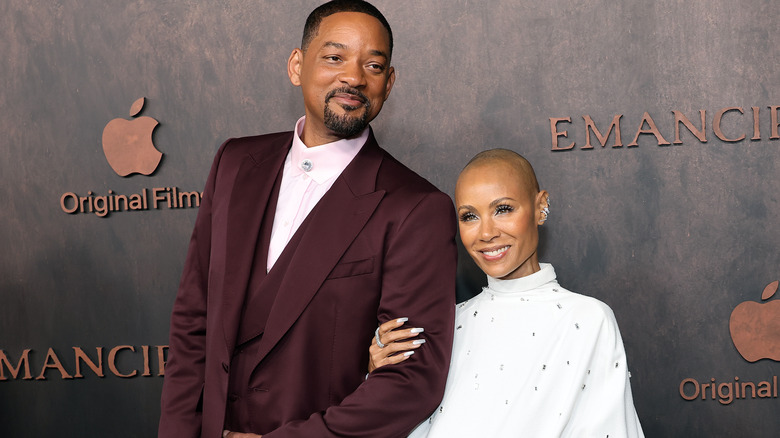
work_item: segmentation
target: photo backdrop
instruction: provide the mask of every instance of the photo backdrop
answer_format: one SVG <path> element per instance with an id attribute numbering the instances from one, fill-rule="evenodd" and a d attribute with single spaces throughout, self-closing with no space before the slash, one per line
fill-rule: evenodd
<path id="1" fill-rule="evenodd" d="M 780 278 L 778 92 L 780 88 L 777 4 L 771 0 L 550 1 L 376 0 L 394 28 L 397 80 L 389 101 L 372 125 L 382 146 L 451 196 L 459 170 L 477 151 L 498 146 L 515 150 L 530 159 L 552 200 L 551 219 L 542 227 L 541 260 L 553 263 L 564 287 L 606 301 L 617 315 L 628 356 L 636 408 L 647 437 L 776 436 L 780 428 L 777 376 L 780 372 L 780 313 L 771 283 Z M 0 221 L 0 436 L 86 436 L 147 437 L 156 435 L 169 317 L 203 185 L 215 151 L 225 138 L 291 129 L 303 110 L 300 92 L 286 77 L 286 59 L 299 42 L 305 17 L 319 1 L 192 1 L 6 0 L 0 3 L 0 147 L 3 152 Z M 122 156 L 111 139 L 133 137 L 141 146 L 152 123 L 138 124 L 143 116 L 159 122 L 151 137 L 163 157 L 150 174 L 119 175 L 110 162 L 139 167 L 134 158 L 155 162 L 154 150 Z M 484 279 L 462 253 L 458 295 L 460 301 L 479 291 Z M 123 132 L 103 129 L 116 118 L 137 120 Z"/>

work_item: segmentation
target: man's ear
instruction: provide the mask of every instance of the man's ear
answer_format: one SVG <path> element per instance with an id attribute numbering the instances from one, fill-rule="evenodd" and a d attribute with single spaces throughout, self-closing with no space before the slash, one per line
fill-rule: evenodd
<path id="1" fill-rule="evenodd" d="M 303 53 L 301 49 L 296 48 L 292 52 L 288 60 L 287 67 L 288 75 L 292 84 L 296 86 L 300 86 L 301 82 L 300 78 L 303 59 Z"/>
<path id="2" fill-rule="evenodd" d="M 394 67 L 390 66 L 389 68 L 388 77 L 384 99 L 385 100 L 387 100 L 393 87 L 395 80 L 396 76 L 395 75 L 395 71 Z"/>

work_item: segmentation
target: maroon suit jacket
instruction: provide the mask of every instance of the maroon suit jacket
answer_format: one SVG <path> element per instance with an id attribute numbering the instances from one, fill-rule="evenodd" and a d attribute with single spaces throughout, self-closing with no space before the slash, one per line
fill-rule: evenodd
<path id="1" fill-rule="evenodd" d="M 441 400 L 449 365 L 453 331 L 456 259 L 454 210 L 450 198 L 380 149 L 372 133 L 364 146 L 311 213 L 268 318 L 250 383 L 252 397 L 246 401 L 258 430 L 244 431 L 262 434 L 266 437 L 319 437 L 342 436 L 389 437 L 404 436 L 433 411 Z M 228 140 L 219 150 L 208 178 L 172 314 L 168 361 L 166 365 L 159 436 L 220 438 L 225 418 L 229 365 L 234 350 L 261 220 L 269 198 L 274 181 L 291 146 L 292 132 Z M 365 380 L 370 342 L 377 324 L 403 315 L 409 318 L 409 327 L 424 327 L 426 343 L 413 357 L 401 364 L 379 368 Z"/>

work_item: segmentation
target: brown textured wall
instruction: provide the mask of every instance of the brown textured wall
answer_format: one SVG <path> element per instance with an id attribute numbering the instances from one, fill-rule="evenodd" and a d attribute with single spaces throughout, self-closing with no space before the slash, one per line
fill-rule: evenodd
<path id="1" fill-rule="evenodd" d="M 565 287 L 605 300 L 616 312 L 630 361 L 635 402 L 647 436 L 775 436 L 780 428 L 777 398 L 736 400 L 726 406 L 715 400 L 683 400 L 677 389 L 685 378 L 696 378 L 700 383 L 769 380 L 780 373 L 778 362 L 768 358 L 749 364 L 730 341 L 728 322 L 733 307 L 746 300 L 759 301 L 763 287 L 780 277 L 778 140 L 771 140 L 770 105 L 780 105 L 777 30 L 779 12 L 773 0 L 549 1 L 377 0 L 395 30 L 398 79 L 390 99 L 374 125 L 382 146 L 450 194 L 458 171 L 471 155 L 487 147 L 511 147 L 529 158 L 553 200 L 551 217 L 543 231 L 542 259 L 554 263 Z M 165 209 L 114 213 L 103 219 L 91 214 L 64 214 L 59 204 L 62 193 L 128 194 L 161 186 L 200 191 L 217 145 L 227 137 L 290 129 L 302 110 L 299 91 L 289 84 L 284 65 L 291 49 L 298 45 L 304 16 L 318 1 L 172 1 L 6 0 L 0 3 L 0 149 L 3 153 L 0 220 L 0 347 L 14 363 L 29 348 L 33 379 L 0 381 L 0 436 L 152 436 L 157 425 L 160 377 L 120 378 L 110 374 L 63 380 L 54 365 L 37 381 L 51 347 L 71 375 L 76 367 L 72 347 L 82 347 L 93 356 L 97 346 L 135 345 L 136 354 L 118 353 L 120 370 L 141 369 L 141 346 L 166 344 L 168 318 L 196 209 Z M 117 177 L 102 155 L 101 133 L 111 119 L 128 116 L 130 105 L 139 97 L 147 98 L 142 114 L 159 120 L 153 139 L 164 156 L 153 176 Z M 683 128 L 681 145 L 659 146 L 653 134 L 640 135 L 637 147 L 628 147 L 647 111 L 665 140 L 673 142 L 675 109 L 699 126 L 698 110 L 706 110 L 706 144 Z M 614 115 L 621 114 L 623 148 L 601 147 L 583 151 L 586 114 L 605 132 Z M 569 134 L 560 145 L 577 142 L 573 150 L 551 152 L 550 117 L 573 119 L 557 126 Z M 723 142 L 713 132 L 715 113 L 730 106 L 744 109 L 724 115 L 722 129 L 728 136 L 748 135 L 743 141 Z M 482 282 L 464 263 L 462 297 Z M 753 140 L 752 106 L 759 107 L 760 140 Z"/>

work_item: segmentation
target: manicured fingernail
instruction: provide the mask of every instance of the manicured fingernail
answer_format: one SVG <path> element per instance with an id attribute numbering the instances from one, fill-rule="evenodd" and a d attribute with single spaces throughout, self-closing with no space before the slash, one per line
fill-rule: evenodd
<path id="1" fill-rule="evenodd" d="M 424 328 L 413 328 L 409 331 L 413 334 L 424 332 Z"/>
<path id="2" fill-rule="evenodd" d="M 424 339 L 420 339 L 412 341 L 413 345 L 417 345 L 425 343 L 427 341 Z"/>
<path id="3" fill-rule="evenodd" d="M 404 353 L 404 356 L 408 357 L 414 354 L 414 351 L 409 351 Z"/>
<path id="4" fill-rule="evenodd" d="M 408 321 L 408 318 L 406 317 L 402 317 L 404 318 L 399 318 L 395 321 L 398 323 L 403 323 Z"/>
<path id="5" fill-rule="evenodd" d="M 230 434 L 230 431 L 227 430 L 223 430 L 222 437 L 225 438 Z"/>

